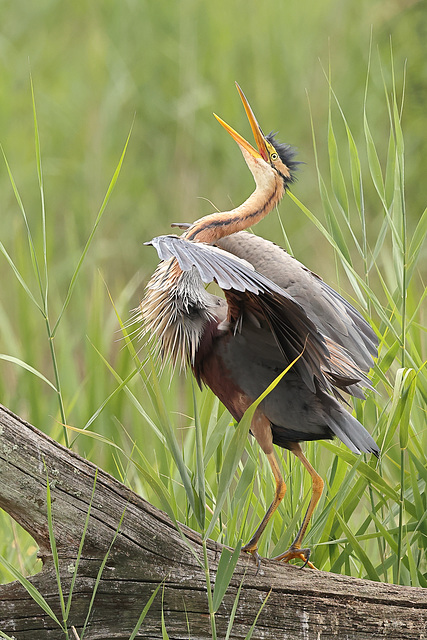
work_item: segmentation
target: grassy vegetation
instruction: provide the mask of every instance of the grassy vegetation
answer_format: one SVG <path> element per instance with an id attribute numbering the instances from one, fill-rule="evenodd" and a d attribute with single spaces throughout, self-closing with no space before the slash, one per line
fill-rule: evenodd
<path id="1" fill-rule="evenodd" d="M 307 443 L 306 454 L 327 484 L 306 538 L 313 551 L 313 562 L 321 569 L 402 584 L 427 586 L 427 483 L 425 280 L 427 218 L 422 180 L 426 150 L 424 105 L 427 86 L 422 59 L 422 3 L 409 3 L 403 13 L 398 3 L 346 2 L 299 3 L 297 8 L 220 3 L 203 9 L 191 0 L 171 5 L 128 2 L 65 6 L 57 0 L 46 1 L 19 11 L 20 1 L 5 16 L 5 37 L 0 43 L 4 88 L 0 118 L 0 138 L 7 161 L 2 171 L 0 334 L 0 390 L 3 403 L 64 443 L 63 423 L 101 435 L 102 441 L 67 430 L 73 447 L 182 522 L 233 547 L 250 537 L 275 492 L 269 468 L 258 447 L 231 426 L 228 413 L 208 391 L 199 392 L 188 376 L 159 376 L 144 347 L 123 337 L 118 318 L 125 323 L 156 263 L 155 253 L 141 243 L 168 230 L 170 221 L 191 221 L 213 210 L 206 197 L 222 210 L 245 199 L 253 185 L 238 151 L 210 115 L 213 109 L 245 135 L 248 127 L 234 87 L 235 78 L 242 85 L 264 129 L 280 128 L 279 138 L 298 145 L 303 167 L 293 193 L 254 231 L 281 243 L 350 299 L 370 319 L 382 342 L 372 381 L 378 392 L 355 404 L 356 414 L 382 447 L 381 461 L 357 457 L 337 443 Z M 261 541 L 261 554 L 272 555 L 289 547 L 307 505 L 311 483 L 299 464 L 278 450 L 289 491 Z M 0 517 L 0 553 L 25 574 L 36 570 L 35 545 L 3 513 Z M 375 45 L 369 62 L 369 25 L 373 23 Z M 35 87 L 33 120 L 28 55 Z M 330 58 L 333 79 L 317 60 L 319 54 L 326 69 Z M 133 129 L 124 159 L 122 154 L 133 122 Z M 393 56 L 388 36 L 393 31 Z"/>

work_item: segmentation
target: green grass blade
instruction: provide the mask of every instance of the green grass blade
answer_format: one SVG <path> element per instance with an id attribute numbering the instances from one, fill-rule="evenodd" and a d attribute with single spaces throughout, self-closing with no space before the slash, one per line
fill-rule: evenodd
<path id="1" fill-rule="evenodd" d="M 67 621 L 68 619 L 71 606 L 72 602 L 72 596 L 75 583 L 77 576 L 78 569 L 85 538 L 89 523 L 90 515 L 97 481 L 98 469 L 96 469 L 94 479 L 91 497 L 89 503 L 87 512 L 85 522 L 82 533 L 78 551 L 74 567 L 73 574 L 71 582 L 65 611 L 65 616 L 64 620 Z"/>
<path id="2" fill-rule="evenodd" d="M 147 459 L 140 453 L 140 455 L 144 464 L 144 467 L 132 458 L 130 460 L 136 467 L 145 480 L 149 484 L 159 500 L 161 507 L 169 516 L 174 523 L 178 531 L 182 531 L 176 518 L 174 511 L 171 505 L 171 498 L 167 491 L 167 490 L 163 483 L 154 475 Z"/>
<path id="3" fill-rule="evenodd" d="M 401 448 L 406 448 L 408 436 L 409 420 L 409 414 L 412 404 L 415 392 L 415 381 L 416 375 L 414 370 L 401 367 L 397 370 L 394 383 L 392 401 L 389 409 L 386 435 L 383 446 L 385 451 L 387 451 L 397 427 L 400 421 L 400 444 Z M 405 413 L 403 420 L 401 419 Z"/>
<path id="4" fill-rule="evenodd" d="M 24 587 L 31 597 L 48 616 L 65 632 L 64 628 L 49 605 L 37 589 L 12 565 L 0 554 L 0 561 L 3 565 L 21 584 Z"/>
<path id="5" fill-rule="evenodd" d="M 369 516 L 375 524 L 378 531 L 378 535 L 381 535 L 387 543 L 394 554 L 397 554 L 398 550 L 397 544 L 395 540 L 394 536 L 383 524 L 372 511 Z M 364 538 L 362 536 L 358 539 L 369 539 L 369 535 Z"/>
<path id="6" fill-rule="evenodd" d="M 165 438 L 157 426 L 149 416 L 135 396 L 127 385 L 134 376 L 138 374 L 143 374 L 142 368 L 144 364 L 138 361 L 134 370 L 123 380 L 97 348 L 91 343 L 94 349 L 105 365 L 115 378 L 119 385 L 107 398 L 87 422 L 84 428 L 88 428 L 96 419 L 111 399 L 118 392 L 123 389 L 130 401 L 154 432 L 161 442 L 165 442 Z"/>
<path id="7" fill-rule="evenodd" d="M 349 151 L 350 165 L 353 193 L 357 208 L 363 225 L 363 229 L 365 229 L 364 208 L 364 199 L 362 175 L 361 165 L 359 155 L 356 144 L 350 129 L 346 122 L 345 122 Z"/>
<path id="8" fill-rule="evenodd" d="M 408 537 L 406 539 L 406 553 L 408 560 L 411 579 L 411 586 L 415 587 L 420 586 L 416 564 L 414 558 L 411 547 Z"/>
<path id="9" fill-rule="evenodd" d="M 205 470 L 203 458 L 203 439 L 201 426 L 198 411 L 194 387 L 194 381 L 192 377 L 191 381 L 192 387 L 195 426 L 196 444 L 196 482 L 195 480 L 196 490 L 195 502 L 196 510 L 196 517 L 202 529 L 205 527 L 205 512 L 206 499 L 205 476 Z"/>
<path id="10" fill-rule="evenodd" d="M 3 148 L 0 144 L 9 177 L 15 197 L 24 220 L 24 222 L 26 229 L 30 252 L 30 255 L 35 275 L 43 298 L 43 287 L 38 263 L 33 240 L 27 217 L 24 206 L 11 171 L 10 167 L 4 152 Z M 37 302 L 37 305 L 44 314 L 44 312 Z"/>
<path id="11" fill-rule="evenodd" d="M 217 570 L 213 595 L 213 608 L 214 612 L 217 612 L 225 594 L 230 582 L 241 551 L 241 540 L 238 544 L 233 552 L 227 548 L 223 548 Z"/>
<path id="12" fill-rule="evenodd" d="M 386 235 L 389 229 L 389 222 L 388 217 L 385 217 L 381 226 L 380 232 L 378 234 L 372 253 L 371 263 L 370 264 L 370 269 L 376 263 L 381 252 L 383 248 Z"/>
<path id="13" fill-rule="evenodd" d="M 210 624 L 211 628 L 212 640 L 217 640 L 216 622 L 215 617 L 215 612 L 213 606 L 213 597 L 211 583 L 206 541 L 205 539 L 202 540 L 203 554 L 203 561 L 207 591 L 208 604 Z"/>
<path id="14" fill-rule="evenodd" d="M 45 313 L 43 309 L 37 301 L 30 290 L 21 274 L 10 257 L 6 249 L 0 240 L 0 250 L 6 259 L 19 282 L 23 288 L 30 299 L 39 310 L 45 317 Z"/>
<path id="15" fill-rule="evenodd" d="M 320 441 L 319 444 L 329 450 L 334 452 L 341 459 L 351 465 L 358 464 L 358 472 L 370 482 L 379 492 L 397 503 L 398 503 L 400 499 L 398 494 L 377 471 L 359 457 L 347 450 L 334 444 L 334 443 L 326 441 Z"/>
<path id="16" fill-rule="evenodd" d="M 324 181 L 319 170 L 318 177 L 320 194 L 326 218 L 330 228 L 330 232 L 339 251 L 340 255 L 344 256 L 346 262 L 351 265 L 352 264 L 352 260 L 350 252 L 345 240 L 344 235 L 339 225 L 337 217 L 334 212 Z"/>
<path id="17" fill-rule="evenodd" d="M 272 591 L 272 589 L 270 589 L 270 590 L 266 596 L 259 610 L 249 631 L 244 640 L 251 640 L 259 617 Z"/>
<path id="18" fill-rule="evenodd" d="M 393 72 L 393 83 L 392 106 L 392 121 L 393 121 L 396 144 L 397 158 L 403 175 L 404 159 L 404 138 L 402 129 L 401 124 L 401 113 L 399 113 L 399 108 L 398 108 L 394 74 Z M 403 84 L 402 95 L 402 106 L 403 108 L 404 94 L 404 86 Z"/>
<path id="19" fill-rule="evenodd" d="M 125 389 L 132 378 L 138 373 L 138 369 L 134 369 L 124 380 L 120 380 L 120 384 L 116 387 L 102 403 L 85 424 L 82 430 L 88 429 L 92 424 L 99 416 L 108 404 L 121 390 Z"/>
<path id="20" fill-rule="evenodd" d="M 30 81 L 33 113 L 34 127 L 35 143 L 36 161 L 38 178 L 40 194 L 41 204 L 42 230 L 43 248 L 44 280 L 44 284 L 40 281 L 41 294 L 44 299 L 44 308 L 47 315 L 48 303 L 48 274 L 47 251 L 46 215 L 42 166 L 40 142 L 34 91 L 33 79 L 30 72 Z"/>
<path id="21" fill-rule="evenodd" d="M 142 366 L 138 368 L 138 373 L 140 374 L 153 406 L 157 414 L 160 426 L 161 438 L 171 453 L 185 489 L 188 502 L 193 512 L 197 518 L 196 511 L 195 492 L 193 487 L 188 469 L 184 461 L 181 450 L 172 425 L 169 418 L 169 415 L 161 389 L 152 355 L 149 352 L 148 360 L 151 370 L 148 376 Z M 133 359 L 139 361 L 131 340 L 115 308 L 125 340 L 126 345 Z"/>
<path id="22" fill-rule="evenodd" d="M 162 598 L 161 619 L 162 639 L 163 640 L 169 640 L 169 637 L 166 628 L 164 614 L 164 595 L 165 585 L 163 585 L 162 594 Z"/>
<path id="23" fill-rule="evenodd" d="M 217 422 L 208 439 L 207 440 L 204 453 L 204 461 L 205 469 L 211 457 L 218 451 L 219 444 L 227 431 L 230 427 L 231 417 L 228 411 L 224 411 L 221 417 Z"/>
<path id="24" fill-rule="evenodd" d="M 395 184 L 396 166 L 396 151 L 395 138 L 392 130 L 390 131 L 386 165 L 385 172 L 385 196 L 387 205 L 390 210 L 393 203 Z"/>
<path id="25" fill-rule="evenodd" d="M 381 582 L 377 572 L 368 557 L 366 553 L 361 546 L 357 539 L 353 534 L 340 514 L 337 512 L 337 517 L 340 523 L 342 528 L 346 535 L 350 543 L 353 550 L 358 557 L 360 561 L 361 561 L 370 580 Z"/>
<path id="26" fill-rule="evenodd" d="M 380 163 L 375 145 L 369 126 L 366 112 L 366 108 L 364 111 L 364 127 L 369 169 L 376 190 L 379 196 L 385 210 L 387 211 L 387 206 L 385 198 L 385 190 L 383 177 Z"/>
<path id="27" fill-rule="evenodd" d="M 416 373 L 413 369 L 409 369 L 405 378 L 405 385 L 403 390 L 402 401 L 403 407 L 400 420 L 399 437 L 401 449 L 406 449 L 408 444 L 408 437 L 411 413 L 412 408 L 415 395 L 417 378 Z"/>
<path id="28" fill-rule="evenodd" d="M 71 279 L 66 297 L 52 332 L 52 337 L 55 336 L 58 326 L 69 303 L 72 296 L 76 281 L 85 258 L 92 243 L 94 236 L 110 198 L 115 186 L 120 173 L 132 132 L 132 126 L 131 128 L 119 161 L 108 187 L 107 191 L 91 232 L 76 267 Z"/>
<path id="29" fill-rule="evenodd" d="M 310 115 L 312 138 L 318 182 L 320 195 L 325 216 L 330 230 L 330 234 L 333 239 L 333 246 L 336 246 L 340 254 L 344 256 L 347 263 L 351 264 L 351 257 L 346 242 L 331 204 L 325 183 L 321 174 L 319 165 L 313 119 L 310 107 Z M 311 213 L 310 215 L 315 221 L 316 226 L 322 230 L 322 226 Z M 329 125 L 328 137 L 328 145 L 331 146 L 331 135 Z M 333 170 L 334 164 L 334 160 L 330 159 L 331 172 Z M 329 115 L 330 113 L 330 105 L 329 107 Z M 329 118 L 329 124 L 330 126 L 330 116 Z"/>
<path id="30" fill-rule="evenodd" d="M 340 252 L 340 250 L 337 244 L 332 236 L 328 231 L 309 209 L 291 192 L 289 190 L 287 193 L 288 196 L 298 207 L 317 228 L 327 240 L 331 246 L 335 249 Z"/>
<path id="31" fill-rule="evenodd" d="M 122 320 L 112 297 L 107 289 L 110 300 L 125 340 L 126 346 L 131 356 L 133 362 L 136 363 L 135 372 L 139 374 L 143 379 L 149 393 L 154 406 L 156 406 L 156 396 L 143 369 L 144 366 L 149 359 L 147 357 L 147 361 L 141 362 L 126 329 L 125 325 Z M 130 389 L 125 385 L 124 389 L 128 397 L 137 410 L 144 418 L 161 442 L 166 443 L 164 436 L 153 421 L 145 411 L 140 403 Z M 122 386 L 122 379 L 95 346 L 93 345 L 95 349 L 107 367 L 119 383 Z"/>
<path id="32" fill-rule="evenodd" d="M 426 516 L 426 512 L 422 495 L 421 494 L 419 484 L 419 478 L 417 472 L 417 468 L 421 468 L 421 472 L 420 476 L 422 479 L 424 473 L 424 483 L 427 482 L 425 475 L 427 475 L 427 471 L 424 465 L 414 463 L 414 457 L 419 462 L 414 455 L 412 451 L 409 450 L 409 468 L 414 505 L 417 516 L 417 527 Z M 426 545 L 427 547 L 427 540 Z"/>
<path id="33" fill-rule="evenodd" d="M 135 639 L 142 624 L 155 598 L 159 590 L 163 583 L 160 583 L 156 588 L 144 607 L 132 632 L 128 640 L 133 640 Z"/>
<path id="34" fill-rule="evenodd" d="M 4 354 L 0 354 L 0 359 L 6 361 L 13 363 L 28 371 L 40 379 L 47 384 L 56 392 L 58 392 L 54 384 L 49 380 L 40 372 L 34 368 L 30 365 L 18 358 Z"/>
<path id="35" fill-rule="evenodd" d="M 407 277 L 407 283 L 409 283 L 413 275 L 413 273 L 418 263 L 419 254 L 427 236 L 427 209 L 426 207 L 418 222 L 409 245 L 408 254 Z"/>
<path id="36" fill-rule="evenodd" d="M 83 627 L 80 638 L 80 640 L 83 640 L 84 635 L 91 616 L 92 611 L 94 602 L 101 578 L 106 564 L 112 549 L 121 527 L 126 512 L 126 508 L 122 514 L 119 523 L 109 547 L 103 559 L 99 569 L 97 575 L 91 597 L 86 618 Z"/>
<path id="37" fill-rule="evenodd" d="M 349 202 L 343 174 L 340 162 L 337 143 L 334 132 L 331 116 L 329 113 L 328 136 L 328 147 L 330 167 L 332 189 L 338 204 L 342 212 L 347 219 L 349 218 Z"/>
<path id="38" fill-rule="evenodd" d="M 124 449 L 111 440 L 104 436 L 95 432 L 78 428 L 73 426 L 67 425 L 68 429 L 81 435 L 87 436 L 108 446 L 113 448 L 121 453 L 131 464 L 135 466 L 139 473 L 155 493 L 162 509 L 168 514 L 182 538 L 186 543 L 198 562 L 200 562 L 191 545 L 182 532 L 181 528 L 176 518 L 172 505 L 172 500 L 164 484 L 159 480 L 150 464 L 142 451 L 138 449 L 138 454 L 142 461 L 143 465 L 137 462 L 133 457 L 128 455 Z"/>
<path id="39" fill-rule="evenodd" d="M 227 628 L 226 635 L 224 640 L 229 640 L 232 630 L 237 609 L 239 601 L 244 578 L 242 578 L 237 591 L 234 601 Z"/>
<path id="40" fill-rule="evenodd" d="M 289 190 L 287 193 L 289 197 L 307 217 L 319 230 L 329 243 L 338 253 L 340 257 L 347 266 L 353 269 L 350 260 L 347 259 L 348 253 L 348 249 L 343 238 L 341 246 L 333 236 L 333 234 L 329 232 L 310 210 Z M 340 229 L 336 228 L 337 235 L 342 234 Z M 324 189 L 326 192 L 326 188 L 324 185 Z M 333 215 L 332 211 L 331 215 Z"/>
<path id="41" fill-rule="evenodd" d="M 211 534 L 215 525 L 227 496 L 228 491 L 238 464 L 243 453 L 248 435 L 250 424 L 255 408 L 251 411 L 247 411 L 237 426 L 225 453 L 223 463 L 218 482 L 217 499 L 213 516 L 206 532 L 203 539 L 207 539 Z"/>
<path id="42" fill-rule="evenodd" d="M 49 537 L 57 584 L 60 603 L 64 623 L 66 626 L 66 610 L 64 597 L 62 588 L 59 564 L 59 558 L 57 550 L 56 542 L 53 524 L 52 507 L 50 486 L 48 473 L 46 463 L 45 462 L 47 499 L 47 507 L 48 525 Z"/>
<path id="43" fill-rule="evenodd" d="M 289 196 L 293 201 L 305 214 L 309 219 L 321 232 L 331 245 L 337 252 L 358 297 L 359 302 L 366 308 L 366 302 L 362 293 L 361 289 L 368 293 L 369 296 L 375 304 L 375 308 L 382 314 L 382 318 L 387 322 L 387 318 L 384 314 L 383 306 L 376 298 L 373 292 L 355 270 L 347 259 L 346 254 L 348 251 L 344 241 L 342 248 L 322 224 L 306 206 L 291 192 L 287 192 Z M 344 253 L 342 249 L 344 247 Z"/>
<path id="44" fill-rule="evenodd" d="M 80 435 L 84 435 L 94 439 L 110 447 L 112 447 L 118 450 L 122 453 L 125 454 L 122 448 L 110 439 L 105 436 L 94 431 L 92 431 L 85 429 L 66 424 L 67 429 Z"/>
<path id="45" fill-rule="evenodd" d="M 329 73 L 328 82 L 330 91 L 333 96 L 340 113 L 342 119 L 346 130 L 349 153 L 351 178 L 353 193 L 362 224 L 364 236 L 366 227 L 364 216 L 364 197 L 361 165 L 359 155 L 355 141 L 340 103 L 337 96 L 332 87 Z M 347 209 L 348 207 L 348 201 L 347 192 L 345 186 L 345 182 L 340 168 L 342 179 L 344 182 L 345 197 L 347 200 Z M 329 122 L 331 122 L 331 108 L 329 104 Z M 337 156 L 337 150 L 333 153 Z"/>
<path id="46" fill-rule="evenodd" d="M 171 453 L 178 470 L 186 492 L 187 499 L 195 515 L 196 515 L 196 510 L 194 490 L 188 469 L 184 461 L 180 447 L 173 427 L 169 419 L 169 415 L 164 400 L 152 358 L 150 356 L 151 372 L 151 376 L 149 380 L 143 369 L 140 370 L 140 374 L 150 395 L 154 407 L 159 418 L 162 433 L 165 439 L 168 448 Z"/>

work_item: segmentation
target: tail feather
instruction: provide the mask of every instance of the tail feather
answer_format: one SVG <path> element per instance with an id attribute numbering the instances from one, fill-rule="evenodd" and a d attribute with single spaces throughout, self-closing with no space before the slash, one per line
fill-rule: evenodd
<path id="1" fill-rule="evenodd" d="M 372 437 L 359 421 L 355 418 L 342 407 L 339 406 L 331 411 L 329 426 L 335 435 L 354 453 L 359 454 L 362 452 L 368 453 L 372 453 L 378 457 L 380 452 L 379 448 Z"/>

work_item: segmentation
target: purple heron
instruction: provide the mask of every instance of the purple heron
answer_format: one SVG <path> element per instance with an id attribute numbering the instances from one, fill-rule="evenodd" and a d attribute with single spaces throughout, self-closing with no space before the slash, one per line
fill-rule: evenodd
<path id="1" fill-rule="evenodd" d="M 220 118 L 215 116 L 238 144 L 256 183 L 255 190 L 244 203 L 232 210 L 208 215 L 191 224 L 176 225 L 186 230 L 181 236 L 171 235 L 159 236 L 148 243 L 156 248 L 161 261 L 149 283 L 139 309 L 145 328 L 159 346 L 161 357 L 190 366 L 198 383 L 208 385 L 238 422 L 245 411 L 291 362 L 298 359 L 269 395 L 258 406 L 251 423 L 251 432 L 267 456 L 276 484 L 275 497 L 254 535 L 243 548 L 260 562 L 257 547 L 261 535 L 287 490 L 273 448 L 274 444 L 291 451 L 302 463 L 312 478 L 312 495 L 301 526 L 291 547 L 275 559 L 287 562 L 296 558 L 313 567 L 309 560 L 310 550 L 302 547 L 302 540 L 313 512 L 323 490 L 323 481 L 303 454 L 299 442 L 337 437 L 354 453 L 380 453 L 376 443 L 362 425 L 339 402 L 342 392 L 364 399 L 362 387 L 372 388 L 366 376 L 377 353 L 378 340 L 372 328 L 350 304 L 320 278 L 275 244 L 245 231 L 266 216 L 279 202 L 293 181 L 297 164 L 291 146 L 277 142 L 272 134 L 264 135 L 246 98 L 237 85 L 255 140 L 256 149 Z M 206 284 L 214 281 L 224 290 L 224 299 L 206 291 Z"/>

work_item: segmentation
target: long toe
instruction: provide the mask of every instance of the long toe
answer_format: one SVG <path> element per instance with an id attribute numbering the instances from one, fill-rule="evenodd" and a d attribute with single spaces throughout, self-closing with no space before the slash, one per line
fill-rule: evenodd
<path id="1" fill-rule="evenodd" d="M 292 560 L 297 559 L 302 560 L 304 563 L 301 568 L 307 566 L 312 569 L 317 569 L 309 560 L 310 554 L 311 553 L 309 548 L 302 549 L 291 546 L 287 551 L 273 558 L 275 560 L 284 562 L 288 563 Z"/>

